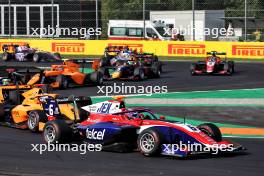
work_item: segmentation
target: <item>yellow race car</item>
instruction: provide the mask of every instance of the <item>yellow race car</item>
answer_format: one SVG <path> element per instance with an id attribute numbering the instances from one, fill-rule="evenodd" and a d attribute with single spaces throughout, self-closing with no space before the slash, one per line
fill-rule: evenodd
<path id="1" fill-rule="evenodd" d="M 41 131 L 48 120 L 53 120 L 56 118 L 56 114 L 63 114 L 59 117 L 69 121 L 84 120 L 82 119 L 76 119 L 76 112 L 73 105 L 72 106 L 73 101 L 77 103 L 78 111 L 76 111 L 82 115 L 77 116 L 83 118 L 88 117 L 88 113 L 79 107 L 92 104 L 90 97 L 75 97 L 74 100 L 67 98 L 60 98 L 58 94 L 45 93 L 42 88 L 36 87 L 32 88 L 31 86 L 25 85 L 13 86 L 0 86 L 0 124 L 3 125 L 18 128 L 25 129 L 29 129 L 34 132 Z M 58 106 L 54 112 L 53 104 Z M 57 103 L 52 103 L 52 101 Z M 49 105 L 50 107 L 45 106 Z"/>

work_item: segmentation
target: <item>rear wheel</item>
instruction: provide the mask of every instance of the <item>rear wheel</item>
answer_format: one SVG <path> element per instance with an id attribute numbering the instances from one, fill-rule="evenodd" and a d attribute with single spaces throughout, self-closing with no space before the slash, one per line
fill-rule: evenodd
<path id="1" fill-rule="evenodd" d="M 10 92 L 9 90 L 9 102 L 10 100 L 11 104 L 16 104 L 14 105 L 20 104 L 20 98 L 18 93 L 19 92 L 15 90 L 11 90 Z"/>
<path id="2" fill-rule="evenodd" d="M 190 72 L 192 76 L 196 75 L 195 68 L 196 70 L 196 64 L 191 64 L 190 68 Z"/>
<path id="3" fill-rule="evenodd" d="M 68 87 L 68 83 L 69 85 L 68 79 L 63 75 L 58 75 L 56 78 L 56 83 L 57 81 L 59 85 L 59 89 L 67 89 Z"/>
<path id="4" fill-rule="evenodd" d="M 225 73 L 226 71 L 226 75 L 230 75 L 231 76 L 233 72 L 232 71 L 231 65 L 227 63 L 225 63 L 224 68 Z"/>
<path id="5" fill-rule="evenodd" d="M 111 65 L 110 64 L 110 60 L 109 56 L 107 57 L 105 57 L 101 58 L 99 65 L 99 67 L 103 67 Z"/>
<path id="6" fill-rule="evenodd" d="M 96 71 L 90 74 L 88 74 L 86 75 L 87 79 L 86 80 L 88 84 L 92 82 L 93 83 L 96 85 L 102 85 L 103 83 L 103 75 L 100 71 Z"/>
<path id="7" fill-rule="evenodd" d="M 152 70 L 154 75 L 152 75 L 156 78 L 159 78 L 161 74 L 161 70 L 159 65 L 157 64 L 155 64 L 152 66 Z"/>
<path id="8" fill-rule="evenodd" d="M 7 61 L 10 60 L 10 54 L 8 52 L 4 52 L 2 55 L 2 59 L 3 61 Z"/>
<path id="9" fill-rule="evenodd" d="M 135 67 L 134 74 L 134 78 L 136 78 L 138 80 L 144 80 L 145 78 L 145 74 L 143 69 L 138 67 L 136 69 Z"/>
<path id="10" fill-rule="evenodd" d="M 41 55 L 42 57 L 41 53 L 35 53 L 33 56 L 33 61 L 35 62 L 39 62 L 41 59 Z"/>
<path id="11" fill-rule="evenodd" d="M 45 113 L 43 111 L 39 110 L 34 110 L 36 111 L 31 111 L 29 114 L 29 116 L 27 122 L 28 127 L 31 132 L 38 132 L 39 130 L 39 122 L 45 122 L 47 121 L 47 117 Z"/>
<path id="12" fill-rule="evenodd" d="M 46 93 L 51 93 L 52 91 L 52 87 L 48 84 L 44 84 L 42 87 L 43 92 Z"/>
<path id="13" fill-rule="evenodd" d="M 152 156 L 160 154 L 161 150 L 162 140 L 163 136 L 162 135 L 158 130 L 153 128 L 149 128 L 141 132 L 138 137 L 137 141 L 138 147 L 141 153 L 146 156 Z"/>
<path id="14" fill-rule="evenodd" d="M 2 104 L 0 104 L 0 121 L 4 121 L 5 117 L 4 118 L 5 114 L 4 105 Z"/>
<path id="15" fill-rule="evenodd" d="M 82 121 L 88 118 L 89 114 L 90 113 L 85 110 L 80 107 L 83 107 L 89 105 L 93 104 L 92 103 L 92 101 L 90 97 L 80 97 L 80 101 L 78 101 L 76 102 L 79 113 L 80 121 Z"/>
<path id="16" fill-rule="evenodd" d="M 71 140 L 72 134 L 72 130 L 64 120 L 52 120 L 54 121 L 49 121 L 45 124 L 43 132 L 44 138 L 44 140 L 48 143 L 54 143 L 58 142 L 61 143 L 66 142 L 70 142 Z"/>
<path id="17" fill-rule="evenodd" d="M 213 139 L 217 142 L 223 141 L 222 140 L 222 135 L 220 129 L 215 125 L 211 123 L 206 123 L 202 124 L 196 127 L 199 129 L 207 135 Z"/>
<path id="18" fill-rule="evenodd" d="M 60 54 L 61 53 L 55 53 L 53 54 L 55 59 L 57 60 L 61 60 L 62 58 Z"/>

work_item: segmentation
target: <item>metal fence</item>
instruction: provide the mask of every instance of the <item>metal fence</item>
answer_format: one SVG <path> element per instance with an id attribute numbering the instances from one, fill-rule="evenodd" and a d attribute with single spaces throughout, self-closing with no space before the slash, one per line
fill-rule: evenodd
<path id="1" fill-rule="evenodd" d="M 140 28 L 140 26 L 135 26 L 127 20 L 135 20 L 142 23 L 144 28 L 148 28 L 147 23 L 143 23 L 149 21 L 154 28 L 164 39 L 177 40 L 224 40 L 247 41 L 261 41 L 264 39 L 263 35 L 264 29 L 264 0 L 166 0 L 128 0 L 124 1 L 116 0 L 0 0 L 0 37 L 5 38 L 31 37 L 42 38 L 67 38 L 90 39 L 106 39 L 111 36 L 110 21 L 117 22 L 120 20 L 126 20 L 122 22 L 133 28 Z M 207 36 L 205 28 L 223 28 L 227 29 L 227 34 L 214 36 L 210 34 Z M 140 31 L 135 30 L 135 34 L 131 29 L 131 34 L 138 35 L 142 38 L 149 39 L 147 29 Z M 51 31 L 50 33 L 37 30 L 43 28 Z M 165 28 L 169 28 L 169 32 L 165 38 L 166 32 Z M 190 27 L 188 33 L 181 32 Z M 173 32 L 173 28 L 177 28 L 177 35 Z M 233 30 L 233 34 L 228 34 L 229 29 Z M 100 27 L 100 31 L 94 31 Z M 57 30 L 62 28 L 63 32 Z M 86 30 L 90 31 L 88 36 Z M 199 31 L 204 33 L 199 35 Z"/>

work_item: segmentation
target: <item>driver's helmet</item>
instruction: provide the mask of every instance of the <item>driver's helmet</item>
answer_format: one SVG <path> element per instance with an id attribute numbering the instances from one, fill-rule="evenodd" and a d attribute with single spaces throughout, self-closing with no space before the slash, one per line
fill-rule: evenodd
<path id="1" fill-rule="evenodd" d="M 129 64 L 127 65 L 131 65 L 135 62 L 131 61 L 126 62 Z"/>
<path id="2" fill-rule="evenodd" d="M 58 72 L 59 71 L 63 71 L 64 69 L 64 67 L 60 65 L 60 66 L 57 67 Z"/>
<path id="3" fill-rule="evenodd" d="M 140 119 L 144 119 L 146 117 L 142 114 L 140 112 L 138 116 Z"/>
<path id="4" fill-rule="evenodd" d="M 209 59 L 210 62 L 216 62 L 216 60 L 217 60 L 215 56 L 211 56 Z"/>
<path id="5" fill-rule="evenodd" d="M 133 118 L 138 118 L 139 117 L 139 113 L 138 112 L 134 112 L 132 115 Z"/>
<path id="6" fill-rule="evenodd" d="M 11 83 L 11 79 L 2 79 L 2 85 L 5 85 L 3 86 L 8 85 Z"/>

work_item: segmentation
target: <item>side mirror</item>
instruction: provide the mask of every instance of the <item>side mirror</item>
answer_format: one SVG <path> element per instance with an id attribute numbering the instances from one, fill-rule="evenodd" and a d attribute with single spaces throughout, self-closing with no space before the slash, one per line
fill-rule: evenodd
<path id="1" fill-rule="evenodd" d="M 159 116 L 160 120 L 165 120 L 165 116 L 160 116 L 160 118 Z"/>

